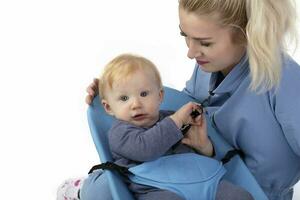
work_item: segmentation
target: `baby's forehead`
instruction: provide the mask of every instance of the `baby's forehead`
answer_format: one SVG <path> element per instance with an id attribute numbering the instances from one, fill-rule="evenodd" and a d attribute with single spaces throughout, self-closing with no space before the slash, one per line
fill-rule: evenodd
<path id="1" fill-rule="evenodd" d="M 127 77 L 127 79 L 124 78 L 114 82 L 111 87 L 110 89 L 113 90 L 120 91 L 124 91 L 141 90 L 148 89 L 154 86 L 152 85 L 154 84 L 149 84 L 154 82 L 152 80 L 151 82 L 148 78 L 148 76 L 146 79 L 135 81 L 137 82 L 132 81 L 132 77 Z M 146 80 L 148 79 L 148 81 Z"/>
<path id="2" fill-rule="evenodd" d="M 121 83 L 122 84 L 126 84 L 126 82 L 133 80 L 146 81 L 151 82 L 156 80 L 156 75 L 153 71 L 148 69 L 144 69 L 140 68 L 130 72 L 131 73 L 122 73 L 118 74 L 112 82 L 114 83 L 112 84 L 117 84 Z M 143 79 L 140 78 L 142 77 Z"/>

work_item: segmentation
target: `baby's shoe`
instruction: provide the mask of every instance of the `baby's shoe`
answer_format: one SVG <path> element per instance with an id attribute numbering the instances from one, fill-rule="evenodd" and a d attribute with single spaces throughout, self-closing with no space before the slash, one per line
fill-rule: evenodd
<path id="1" fill-rule="evenodd" d="M 65 181 L 64 182 L 64 183 L 60 185 L 57 191 L 57 200 L 79 200 L 79 192 L 83 184 L 83 182 L 85 178 L 77 178 L 75 179 L 69 179 Z"/>

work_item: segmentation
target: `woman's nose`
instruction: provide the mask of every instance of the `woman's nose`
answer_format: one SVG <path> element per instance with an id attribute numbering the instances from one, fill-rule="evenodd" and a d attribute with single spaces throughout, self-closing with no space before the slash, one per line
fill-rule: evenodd
<path id="1" fill-rule="evenodd" d="M 195 41 L 191 40 L 190 39 L 187 43 L 188 49 L 187 57 L 191 59 L 193 59 L 202 55 L 203 55 L 203 51 L 202 53 L 200 46 L 199 48 L 199 44 L 198 46 Z"/>

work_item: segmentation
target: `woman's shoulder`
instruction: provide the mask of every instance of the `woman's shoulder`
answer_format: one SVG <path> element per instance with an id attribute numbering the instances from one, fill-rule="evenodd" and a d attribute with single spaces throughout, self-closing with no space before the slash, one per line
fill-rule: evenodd
<path id="1" fill-rule="evenodd" d="M 293 100 L 291 101 L 298 99 L 298 87 L 300 84 L 300 65 L 291 57 L 287 55 L 286 55 L 283 60 L 283 64 L 282 68 L 280 81 L 278 87 L 273 88 L 272 90 L 268 92 L 271 98 L 273 98 L 277 99 L 276 102 L 282 102 L 284 103 L 290 100 Z"/>
<path id="2" fill-rule="evenodd" d="M 287 55 L 287 56 L 284 57 L 283 62 L 282 73 L 281 82 L 283 82 L 279 85 L 287 83 L 288 84 L 293 84 L 300 83 L 300 65 L 291 57 Z M 292 85 L 295 86 L 297 85 Z"/>
<path id="3" fill-rule="evenodd" d="M 290 56 L 289 55 L 285 55 L 283 58 L 283 66 L 282 68 L 283 72 L 294 72 L 299 73 L 300 69 L 300 67 L 299 63 L 298 63 Z"/>

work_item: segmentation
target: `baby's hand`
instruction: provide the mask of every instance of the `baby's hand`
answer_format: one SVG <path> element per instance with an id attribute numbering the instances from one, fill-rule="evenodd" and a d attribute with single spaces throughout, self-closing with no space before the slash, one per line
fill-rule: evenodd
<path id="1" fill-rule="evenodd" d="M 192 118 L 191 113 L 195 110 L 199 109 L 199 105 L 198 104 L 193 102 L 190 102 L 184 105 L 172 115 L 170 117 L 175 123 L 176 124 L 178 128 L 180 128 L 185 124 L 193 124 L 195 123 L 195 119 Z"/>

